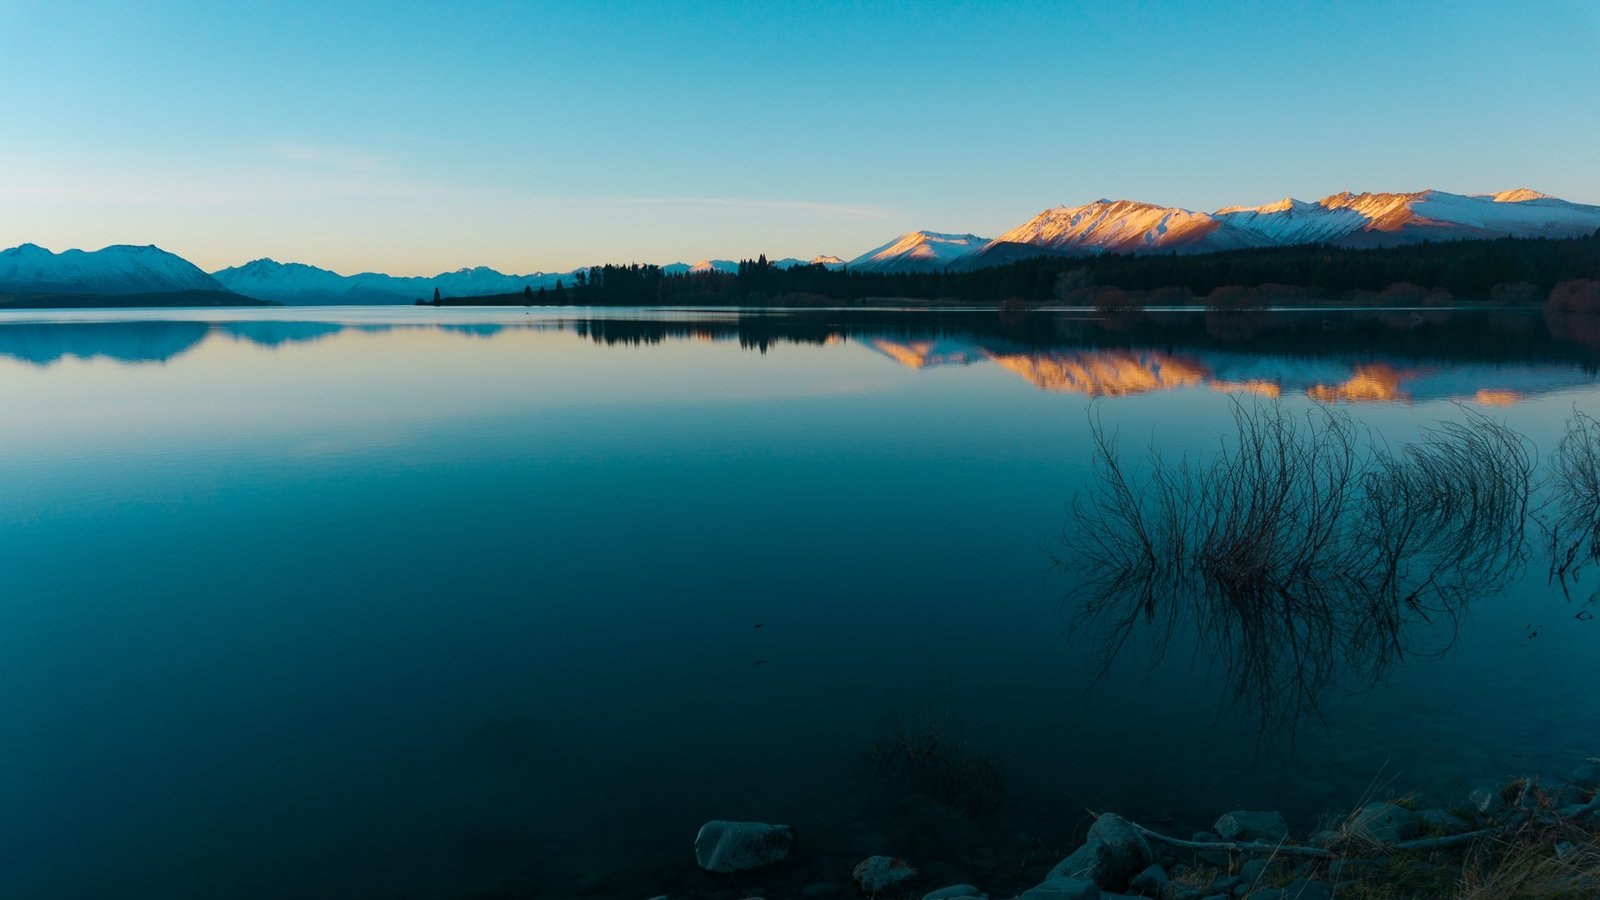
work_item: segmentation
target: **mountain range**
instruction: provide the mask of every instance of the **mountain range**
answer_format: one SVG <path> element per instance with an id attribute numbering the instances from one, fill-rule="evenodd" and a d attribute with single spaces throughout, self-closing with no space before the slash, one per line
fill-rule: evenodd
<path id="1" fill-rule="evenodd" d="M 1381 247 L 1421 242 L 1505 237 L 1564 238 L 1586 236 L 1600 230 L 1600 206 L 1575 203 L 1523 188 L 1494 194 L 1466 195 L 1430 190 L 1408 193 L 1339 193 L 1311 203 L 1291 198 L 1260 206 L 1229 206 L 1207 213 L 1128 200 L 1099 200 L 1079 206 L 1050 208 L 995 238 L 921 230 L 906 233 L 845 263 L 840 257 L 786 258 L 771 263 L 778 267 L 814 264 L 869 272 L 964 271 L 1040 256 L 1194 253 L 1323 243 L 1346 247 Z M 349 276 L 305 264 L 262 259 L 208 274 L 182 258 L 152 246 L 113 245 L 91 253 L 75 249 L 56 254 L 30 243 L 0 252 L 0 294 L 126 295 L 165 292 L 227 292 L 255 299 L 292 304 L 361 304 L 406 303 L 430 297 L 435 290 L 449 297 L 467 297 L 552 288 L 560 281 L 572 282 L 577 272 L 505 274 L 487 267 L 465 268 L 429 277 L 362 273 Z M 668 273 L 736 272 L 737 261 L 709 258 L 693 264 L 673 263 L 663 267 Z"/>

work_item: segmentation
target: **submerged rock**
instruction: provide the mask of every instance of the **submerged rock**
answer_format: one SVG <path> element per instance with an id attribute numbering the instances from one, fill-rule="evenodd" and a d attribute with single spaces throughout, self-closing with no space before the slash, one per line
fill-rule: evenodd
<path id="1" fill-rule="evenodd" d="M 749 870 L 778 862 L 786 858 L 793 842 L 793 835 L 789 826 L 752 822 L 733 822 L 713 820 L 702 826 L 696 838 L 694 847 L 697 863 L 709 871 L 725 874 Z"/>
<path id="2" fill-rule="evenodd" d="M 1238 810 L 1223 814 L 1214 824 L 1214 830 L 1224 841 L 1259 841 L 1276 843 L 1285 840 L 1289 834 L 1289 828 L 1281 813 L 1275 812 Z"/>
<path id="3" fill-rule="evenodd" d="M 865 892 L 872 894 L 900 884 L 908 880 L 916 874 L 916 870 L 903 860 L 880 855 L 867 858 L 857 865 L 853 871 L 853 876 Z"/>
<path id="4" fill-rule="evenodd" d="M 1056 865 L 1050 872 L 1050 879 L 1085 877 L 1095 882 L 1098 887 L 1109 889 L 1125 887 L 1132 877 L 1154 862 L 1154 855 L 1145 837 L 1128 821 L 1114 814 L 1107 813 L 1100 816 L 1090 828 L 1085 845 Z"/>
<path id="5" fill-rule="evenodd" d="M 1052 877 L 1018 896 L 1018 900 L 1100 900 L 1102 894 L 1097 884 L 1091 880 L 1084 878 Z"/>
<path id="6" fill-rule="evenodd" d="M 1600 789 L 1600 765 L 1587 764 L 1574 769 L 1569 776 L 1569 781 L 1578 788 L 1589 791 Z"/>

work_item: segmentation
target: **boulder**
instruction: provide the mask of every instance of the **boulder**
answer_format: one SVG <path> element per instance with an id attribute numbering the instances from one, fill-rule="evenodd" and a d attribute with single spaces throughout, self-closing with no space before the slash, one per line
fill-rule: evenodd
<path id="1" fill-rule="evenodd" d="M 1274 860 L 1257 858 L 1246 861 L 1240 866 L 1240 876 L 1243 882 L 1250 885 L 1255 885 L 1268 878 L 1273 874 L 1277 874 L 1283 871 L 1282 867 L 1274 867 Z"/>
<path id="2" fill-rule="evenodd" d="M 1425 809 L 1418 813 L 1424 829 L 1442 835 L 1451 835 L 1463 833 L 1471 829 L 1470 823 L 1448 811 L 1436 809 Z"/>
<path id="3" fill-rule="evenodd" d="M 1223 814 L 1214 825 L 1214 830 L 1223 840 L 1248 842 L 1257 841 L 1276 843 L 1285 840 L 1289 834 L 1289 828 L 1283 816 L 1277 812 L 1246 811 L 1240 810 Z"/>
<path id="4" fill-rule="evenodd" d="M 1492 816 L 1505 809 L 1506 803 L 1498 790 L 1492 787 L 1485 786 L 1472 789 L 1468 793 L 1467 797 L 1471 807 L 1481 814 L 1487 816 Z"/>
<path id="5" fill-rule="evenodd" d="M 702 826 L 696 838 L 694 847 L 697 863 L 708 871 L 725 874 L 744 871 L 776 863 L 786 858 L 793 843 L 793 834 L 789 826 L 752 822 L 734 822 L 713 820 Z"/>
<path id="6" fill-rule="evenodd" d="M 1281 896 L 1284 900 L 1333 900 L 1334 893 L 1330 885 L 1324 881 L 1309 879 L 1301 879 L 1293 882 L 1283 888 Z"/>
<path id="7" fill-rule="evenodd" d="M 1422 829 L 1422 820 L 1417 812 L 1389 803 L 1378 802 L 1369 804 L 1357 813 L 1350 822 L 1350 830 L 1360 836 L 1379 843 L 1394 843 L 1415 837 Z"/>
<path id="8" fill-rule="evenodd" d="M 867 858 L 857 865 L 853 871 L 853 876 L 865 893 L 874 894 L 905 882 L 916 874 L 916 870 L 903 860 L 880 855 Z"/>
<path id="9" fill-rule="evenodd" d="M 1152 865 L 1147 867 L 1132 878 L 1129 882 L 1129 889 L 1134 892 L 1149 897 L 1161 897 L 1163 889 L 1170 880 L 1167 872 L 1161 865 Z"/>
<path id="10" fill-rule="evenodd" d="M 922 900 L 988 900 L 988 896 L 972 885 L 960 884 L 939 889 L 928 893 L 923 896 Z"/>
<path id="11" fill-rule="evenodd" d="M 1101 900 L 1102 895 L 1098 886 L 1091 880 L 1084 878 L 1052 877 L 1020 895 L 1017 900 Z"/>
<path id="12" fill-rule="evenodd" d="M 1152 864 L 1154 855 L 1147 840 L 1126 820 L 1114 814 L 1107 813 L 1100 816 L 1090 828 L 1084 845 L 1053 868 L 1048 878 L 1088 878 L 1104 889 L 1120 889 L 1128 884 L 1128 880 Z"/>

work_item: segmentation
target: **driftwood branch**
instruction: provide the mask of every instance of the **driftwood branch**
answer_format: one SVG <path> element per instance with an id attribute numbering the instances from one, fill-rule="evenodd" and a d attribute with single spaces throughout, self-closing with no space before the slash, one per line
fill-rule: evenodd
<path id="1" fill-rule="evenodd" d="M 1232 853 L 1262 853 L 1295 856 L 1331 860 L 1341 859 L 1340 855 L 1326 849 L 1262 842 L 1234 842 L 1230 841 L 1202 842 L 1182 839 L 1162 834 L 1136 823 L 1130 823 L 1142 836 L 1171 846 L 1202 851 L 1224 851 Z"/>
<path id="2" fill-rule="evenodd" d="M 1129 822 L 1144 837 L 1170 846 L 1199 851 L 1223 852 L 1244 854 L 1253 853 L 1331 860 L 1346 859 L 1347 855 L 1322 848 L 1263 842 L 1217 841 L 1211 842 L 1187 840 L 1163 834 L 1141 825 Z M 1439 849 L 1468 844 L 1480 839 L 1506 833 L 1520 826 L 1523 822 L 1517 821 L 1490 828 L 1453 835 L 1417 839 L 1389 844 L 1368 839 L 1375 850 L 1405 851 Z M 1600 812 L 1600 793 L 1595 798 L 1584 804 L 1565 807 L 1554 817 L 1556 822 L 1565 822 Z"/>

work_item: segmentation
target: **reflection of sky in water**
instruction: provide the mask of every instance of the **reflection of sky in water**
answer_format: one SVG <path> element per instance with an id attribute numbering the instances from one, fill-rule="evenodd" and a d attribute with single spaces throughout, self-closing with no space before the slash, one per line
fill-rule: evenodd
<path id="1" fill-rule="evenodd" d="M 897 366 L 868 335 L 747 350 L 731 340 L 606 345 L 516 311 L 289 311 L 179 314 L 173 327 L 106 338 L 109 316 L 69 316 L 74 334 L 18 339 L 14 316 L 0 323 L 0 721 L 0 799 L 13 893 L 114 896 L 370 895 L 402 886 L 463 894 L 532 862 L 561 877 L 569 865 L 623 866 L 592 835 L 627 833 L 629 847 L 676 858 L 701 820 L 717 816 L 777 819 L 815 830 L 873 817 L 850 776 L 861 743 L 888 710 L 952 709 L 1057 819 L 1018 803 L 999 827 L 1070 839 L 1058 810 L 1088 805 L 1189 821 L 1241 806 L 1282 806 L 1301 824 L 1330 804 L 1353 801 L 1384 764 L 1402 785 L 1425 787 L 1594 756 L 1600 711 L 1578 688 L 1596 679 L 1595 637 L 1535 576 L 1475 608 L 1448 656 L 1408 663 L 1376 690 L 1334 699 L 1332 729 L 1308 728 L 1294 754 L 1273 742 L 1258 757 L 1250 724 L 1217 720 L 1205 680 L 1176 658 L 1147 675 L 1137 656 L 1086 694 L 1088 648 L 1066 639 L 1058 586 L 1039 573 L 1087 462 L 1086 393 L 1039 389 L 993 358 L 1069 359 L 1118 350 L 1065 343 L 1029 348 L 957 334 L 882 337 L 896 349 L 931 340 L 943 365 Z M 1524 392 L 1522 403 L 1492 409 L 1546 448 L 1574 404 L 1593 405 L 1592 376 L 1577 363 L 1396 361 L 1416 402 L 1349 407 L 1393 440 L 1457 411 L 1444 400 L 1487 388 Z M 1229 396 L 1198 386 L 1120 395 L 1096 407 L 1131 445 L 1197 452 L 1213 446 L 1227 421 Z M 1213 379 L 1340 385 L 1353 376 L 1356 357 L 1299 356 L 1288 367 L 1232 349 L 1172 347 L 1149 352 L 1200 361 Z M 501 854 L 462 853 L 462 834 L 512 834 Z"/>

